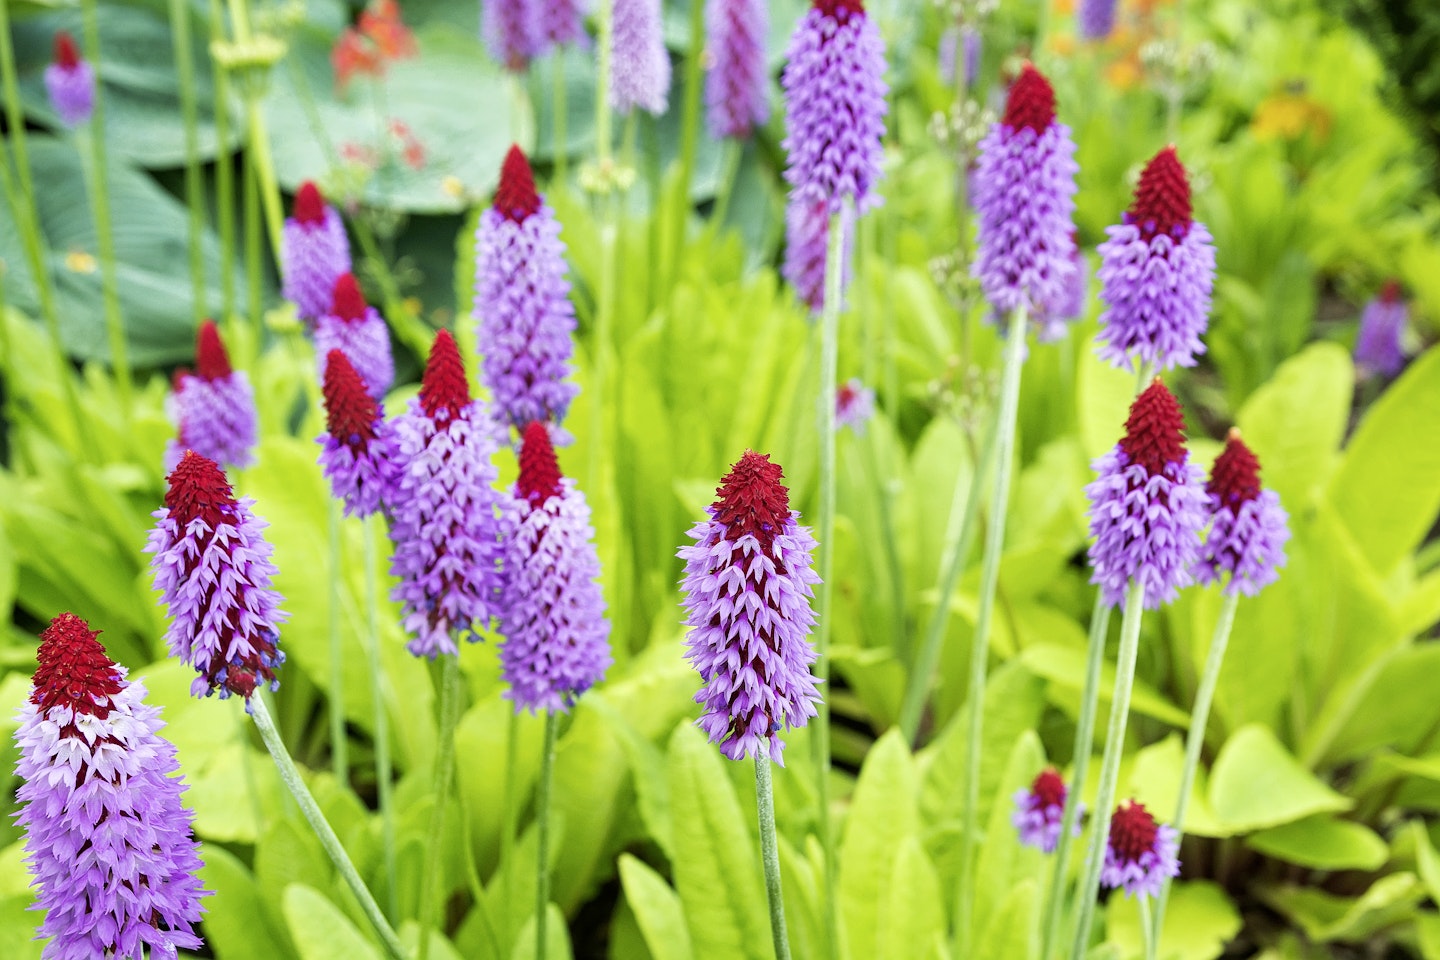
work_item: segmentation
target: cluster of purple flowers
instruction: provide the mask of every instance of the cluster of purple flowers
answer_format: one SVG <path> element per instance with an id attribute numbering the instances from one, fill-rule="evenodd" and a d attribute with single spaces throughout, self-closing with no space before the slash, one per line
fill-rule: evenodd
<path id="1" fill-rule="evenodd" d="M 332 302 L 324 314 L 317 318 L 313 331 L 315 351 L 320 364 L 319 374 L 323 382 L 329 355 L 335 350 L 343 352 L 361 376 L 370 394 L 377 399 L 382 398 L 393 382 L 394 370 L 388 328 L 378 311 L 367 303 L 353 274 L 346 272 L 341 274 L 335 283 Z"/>
<path id="2" fill-rule="evenodd" d="M 51 104 L 66 126 L 73 128 L 85 123 L 90 117 L 94 109 L 95 75 L 93 67 L 80 56 L 72 36 L 65 30 L 55 34 L 54 59 L 44 72 L 44 80 Z"/>
<path id="3" fill-rule="evenodd" d="M 206 319 L 201 325 L 197 335 L 196 366 L 194 373 L 182 368 L 174 375 L 174 389 L 166 405 L 177 426 L 177 436 L 168 446 L 165 453 L 165 470 L 173 470 L 187 450 L 194 450 L 226 467 L 244 468 L 253 464 L 258 425 L 252 388 L 245 372 L 232 370 L 227 351 L 214 322 Z"/>
<path id="4" fill-rule="evenodd" d="M 520 73 L 527 69 L 531 60 L 544 55 L 552 48 L 581 42 L 585 39 L 584 10 L 579 0 L 483 0 L 481 12 L 481 29 L 489 54 L 509 72 Z"/>
<path id="5" fill-rule="evenodd" d="M 329 310 L 333 302 L 337 282 L 342 274 L 351 272 L 350 249 L 343 223 L 337 211 L 327 203 L 316 185 L 311 181 L 305 181 L 297 192 L 292 216 L 286 220 L 283 229 L 281 259 L 283 266 L 282 295 L 296 305 L 300 319 L 313 324 Z"/>

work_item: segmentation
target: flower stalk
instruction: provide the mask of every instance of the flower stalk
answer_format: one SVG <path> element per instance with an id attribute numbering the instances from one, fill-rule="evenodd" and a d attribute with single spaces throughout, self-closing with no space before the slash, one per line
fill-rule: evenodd
<path id="1" fill-rule="evenodd" d="M 422 881 L 420 902 L 421 920 L 421 934 L 418 958 L 424 960 L 428 957 L 430 937 L 427 928 L 436 924 L 437 890 L 444 858 L 442 848 L 446 804 L 454 765 L 454 734 L 458 721 L 461 680 L 458 663 L 458 654 L 447 654 L 442 659 L 440 685 L 440 709 L 434 789 L 435 801 L 426 848 L 428 861 Z"/>
<path id="2" fill-rule="evenodd" d="M 192 290 L 192 313 L 197 327 L 207 314 L 204 262 L 202 244 L 204 202 L 198 155 L 198 123 L 189 6 L 182 0 L 169 0 L 168 11 L 172 34 L 172 43 L 178 76 L 181 113 L 185 129 L 185 162 L 184 185 L 189 218 L 188 248 Z M 224 140 L 218 140 L 219 151 L 223 154 Z"/>
<path id="3" fill-rule="evenodd" d="M 397 918 L 399 913 L 394 805 L 393 796 L 393 773 L 384 690 L 385 674 L 380 661 L 380 602 L 378 578 L 376 568 L 378 561 L 376 541 L 378 520 L 372 515 L 364 520 L 364 551 L 368 641 L 366 651 L 371 674 L 377 791 L 381 818 L 383 858 L 386 876 L 386 898 L 389 918 Z"/>
<path id="4" fill-rule="evenodd" d="M 543 750 L 537 790 L 536 812 L 537 834 L 537 870 L 535 926 L 536 938 L 536 957 L 542 960 L 546 957 L 546 942 L 549 894 L 549 825 L 552 787 L 558 726 L 557 710 L 546 710 Z"/>
<path id="5" fill-rule="evenodd" d="M 790 951 L 786 927 L 775 820 L 772 782 L 769 757 L 763 753 L 757 753 L 754 758 L 755 766 L 757 805 L 763 866 L 773 943 L 776 960 L 790 960 Z"/>

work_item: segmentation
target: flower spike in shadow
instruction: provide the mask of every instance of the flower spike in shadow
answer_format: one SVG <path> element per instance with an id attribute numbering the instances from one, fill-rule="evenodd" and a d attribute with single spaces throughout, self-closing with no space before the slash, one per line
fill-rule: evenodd
<path id="1" fill-rule="evenodd" d="M 1251 597 L 1278 578 L 1278 569 L 1286 564 L 1284 545 L 1289 538 L 1288 516 L 1274 490 L 1263 490 L 1260 483 L 1258 459 L 1244 443 L 1238 430 L 1231 428 L 1224 451 L 1216 459 L 1206 488 L 1212 525 L 1203 547 L 1197 575 L 1201 583 L 1225 581 L 1222 592 L 1229 596 L 1239 592 Z"/>
<path id="2" fill-rule="evenodd" d="M 283 275 L 282 296 L 296 304 L 299 317 L 311 325 L 331 309 L 338 277 L 352 270 L 349 243 L 342 220 L 334 208 L 329 205 L 313 181 L 304 181 L 296 194 L 292 216 L 286 219 L 283 227 L 281 261 Z"/>
<path id="3" fill-rule="evenodd" d="M 55 60 L 44 70 L 44 80 L 51 104 L 66 126 L 74 128 L 88 121 L 93 111 L 96 79 L 93 67 L 80 55 L 73 38 L 67 31 L 61 30 L 55 34 Z"/>
<path id="4" fill-rule="evenodd" d="M 319 462 L 335 496 L 343 501 L 346 515 L 365 517 L 383 508 L 393 496 L 397 470 L 394 433 L 379 404 L 369 393 L 346 355 L 337 349 L 330 351 L 325 366 L 323 393 L 327 416 L 327 433 L 316 439 L 323 446 Z"/>
<path id="5" fill-rule="evenodd" d="M 361 376 L 370 395 L 379 401 L 394 382 L 394 370 L 388 327 L 378 311 L 367 303 L 353 274 L 345 271 L 335 281 L 331 304 L 317 320 L 314 330 L 314 341 L 321 380 L 325 379 L 327 358 L 332 350 L 341 349 Z"/>
<path id="6" fill-rule="evenodd" d="M 166 472 L 175 469 L 186 450 L 193 450 L 227 468 L 245 468 L 253 465 L 258 423 L 252 387 L 246 374 L 232 369 L 224 344 L 213 320 L 202 322 L 197 337 L 196 367 L 194 372 L 182 368 L 175 373 L 173 393 L 167 398 L 167 410 L 177 426 L 177 437 L 167 445 L 164 461 Z"/>
<path id="7" fill-rule="evenodd" d="M 1022 844 L 1050 853 L 1055 850 L 1060 836 L 1064 808 L 1068 794 L 1068 788 L 1058 772 L 1054 768 L 1048 767 L 1038 774 L 1030 787 L 1019 791 L 1013 797 L 1016 808 L 1011 818 Z M 1078 815 L 1071 835 L 1078 836 L 1081 831 Z M 1079 809 L 1083 815 L 1083 803 Z"/>

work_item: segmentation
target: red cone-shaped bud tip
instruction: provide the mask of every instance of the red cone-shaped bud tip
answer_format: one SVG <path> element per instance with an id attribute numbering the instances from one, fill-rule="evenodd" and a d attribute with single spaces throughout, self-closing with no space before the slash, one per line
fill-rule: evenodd
<path id="1" fill-rule="evenodd" d="M 195 518 L 201 518 L 212 530 L 233 513 L 236 503 L 229 480 L 217 463 L 188 449 L 168 479 L 169 486 L 165 496 L 165 505 L 182 531 Z"/>
<path id="2" fill-rule="evenodd" d="M 470 398 L 463 363 L 453 337 L 447 330 L 442 329 L 437 334 L 432 346 L 423 375 L 420 396 L 421 405 L 427 415 L 434 419 L 440 410 L 446 410 L 449 418 L 455 417 L 470 402 Z"/>
<path id="3" fill-rule="evenodd" d="M 43 712 L 57 705 L 69 706 L 76 712 L 106 717 L 109 710 L 109 698 L 119 693 L 121 688 L 116 666 L 97 639 L 98 631 L 92 630 L 84 619 L 68 612 L 58 615 L 41 634 L 37 656 L 38 666 L 34 676 L 34 691 L 29 699 Z"/>
<path id="4" fill-rule="evenodd" d="M 1162 473 L 1167 465 L 1181 462 L 1185 458 L 1183 413 L 1178 401 L 1157 377 L 1152 383 L 1133 403 L 1126 425 L 1126 434 L 1119 444 L 1132 463 L 1141 463 L 1152 476 Z"/>
<path id="5" fill-rule="evenodd" d="M 73 37 L 68 31 L 61 30 L 55 34 L 54 49 L 54 57 L 55 63 L 67 71 L 71 71 L 77 67 L 80 61 L 79 53 Z"/>
<path id="6" fill-rule="evenodd" d="M 1401 299 L 1401 287 L 1399 282 L 1396 278 L 1391 278 L 1386 281 L 1382 288 L 1380 295 L 1380 299 L 1387 304 L 1393 304 L 1397 302 Z"/>
<path id="7" fill-rule="evenodd" d="M 748 534 L 756 537 L 764 550 L 769 551 L 775 535 L 790 516 L 787 488 L 781 483 L 782 468 L 767 457 L 752 451 L 747 451 L 723 479 L 717 491 L 714 518 L 726 528 L 726 539 L 734 541 Z"/>
<path id="8" fill-rule="evenodd" d="M 1066 789 L 1063 779 L 1054 768 L 1048 767 L 1039 773 L 1033 782 L 1031 789 L 1031 795 L 1044 807 L 1058 807 L 1064 805 L 1066 797 Z"/>
<path id="9" fill-rule="evenodd" d="M 367 311 L 367 304 L 363 294 L 353 274 L 347 272 L 340 275 L 336 282 L 333 294 L 332 315 L 346 321 L 357 321 L 365 318 Z"/>
<path id="10" fill-rule="evenodd" d="M 1207 492 L 1219 497 L 1221 504 L 1236 513 L 1244 503 L 1256 499 L 1261 491 L 1258 459 L 1243 441 L 1238 429 L 1232 428 L 1228 434 L 1225 448 L 1215 460 L 1207 486 Z"/>
<path id="11" fill-rule="evenodd" d="M 325 201 L 319 189 L 313 182 L 306 180 L 301 186 L 296 196 L 293 209 L 293 216 L 296 221 L 302 224 L 318 224 L 323 223 L 325 216 Z"/>
<path id="12" fill-rule="evenodd" d="M 499 183 L 494 200 L 494 208 L 503 215 L 514 222 L 521 222 L 538 211 L 540 207 L 540 200 L 535 187 L 532 169 L 523 151 L 516 145 L 512 145 L 503 162 Z"/>
<path id="13" fill-rule="evenodd" d="M 1055 96 L 1051 83 L 1028 61 L 1023 67 L 1021 73 L 1009 90 L 1005 111 L 1001 122 L 1013 130 L 1028 127 L 1038 135 L 1048 128 L 1055 120 Z"/>
<path id="14" fill-rule="evenodd" d="M 1110 824 L 1110 845 L 1119 858 L 1128 863 L 1137 862 L 1143 854 L 1153 851 L 1158 828 L 1157 822 L 1141 803 L 1134 801 L 1126 801 L 1117 808 Z"/>
<path id="15" fill-rule="evenodd" d="M 826 16 L 838 22 L 843 23 L 852 15 L 865 15 L 863 0 L 814 0 L 814 8 Z"/>
<path id="16" fill-rule="evenodd" d="M 533 420 L 524 428 L 519 456 L 519 471 L 517 486 L 519 493 L 534 505 L 539 506 L 560 493 L 561 474 L 555 452 L 545 423 Z"/>
<path id="17" fill-rule="evenodd" d="M 1192 222 L 1191 194 L 1187 175 L 1173 145 L 1164 148 L 1146 165 L 1141 175 L 1130 214 L 1131 222 L 1139 227 L 1145 239 L 1161 234 L 1173 236 L 1182 235 Z"/>
<path id="18" fill-rule="evenodd" d="M 375 423 L 378 418 L 378 406 L 345 353 L 337 347 L 327 354 L 323 387 L 323 395 L 327 417 L 327 429 L 333 437 L 353 448 L 363 449 L 375 436 Z"/>
<path id="19" fill-rule="evenodd" d="M 197 335 L 196 374 L 207 381 L 231 376 L 232 370 L 225 347 L 215 323 L 208 319 L 202 322 Z"/>

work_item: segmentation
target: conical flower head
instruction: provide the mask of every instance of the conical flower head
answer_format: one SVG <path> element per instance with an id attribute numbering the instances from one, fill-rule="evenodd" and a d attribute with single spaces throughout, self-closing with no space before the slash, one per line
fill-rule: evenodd
<path id="1" fill-rule="evenodd" d="M 727 137 L 747 139 L 755 127 L 765 124 L 769 114 L 768 81 L 765 44 L 769 31 L 768 5 L 762 0 L 707 0 L 706 15 L 707 28 L 706 55 L 708 66 L 706 81 L 707 120 L 711 134 L 717 140 Z"/>
<path id="2" fill-rule="evenodd" d="M 811 667 L 817 656 L 808 638 L 815 619 L 810 603 L 813 585 L 820 580 L 811 567 L 815 542 L 808 529 L 799 525 L 790 508 L 780 466 L 761 454 L 748 450 L 723 479 L 715 503 L 708 508 L 709 517 L 688 531 L 696 542 L 678 550 L 685 566 L 683 604 L 688 614 L 687 658 L 700 674 L 704 685 L 694 698 L 704 707 L 699 725 L 727 757 L 737 760 L 762 753 L 783 764 L 781 729 L 803 726 L 815 713 L 819 695 Z"/>
<path id="3" fill-rule="evenodd" d="M 1229 596 L 1240 592 L 1251 597 L 1278 578 L 1278 568 L 1286 564 L 1284 545 L 1289 538 L 1288 516 L 1274 491 L 1262 489 L 1259 478 L 1259 461 L 1241 439 L 1238 429 L 1231 429 L 1224 449 L 1215 462 L 1206 488 L 1212 525 L 1203 547 L 1197 574 L 1202 583 L 1225 580 L 1223 592 Z"/>
<path id="4" fill-rule="evenodd" d="M 497 510 L 499 497 L 493 486 L 498 473 L 490 460 L 497 446 L 489 414 L 479 402 L 470 400 L 463 364 L 452 335 L 441 329 L 431 347 L 419 395 L 394 423 L 398 466 L 392 510 L 391 536 L 395 546 L 390 571 L 400 579 L 391 596 L 403 606 L 404 625 L 413 638 L 406 647 L 413 655 L 433 658 L 440 653 L 458 654 L 454 636 L 465 635 L 475 642 L 494 616 L 500 588 L 499 565 L 502 548 Z"/>
<path id="5" fill-rule="evenodd" d="M 167 472 L 174 469 L 186 450 L 193 450 L 227 467 L 244 468 L 253 464 L 258 428 L 258 419 L 251 385 L 246 374 L 232 369 L 224 344 L 213 321 L 205 320 L 197 333 L 196 368 L 193 373 L 181 368 L 175 375 L 173 392 L 167 400 L 167 410 L 177 426 L 177 437 L 167 445 L 164 465 Z"/>
<path id="6" fill-rule="evenodd" d="M 569 381 L 575 322 L 559 226 L 553 211 L 536 192 L 529 162 L 518 146 L 513 146 L 505 159 L 493 207 L 482 213 L 476 237 L 477 261 L 475 310 L 482 361 L 481 373 L 499 417 L 518 431 L 533 420 L 559 425 L 579 388 Z"/>
<path id="7" fill-rule="evenodd" d="M 1077 17 L 1080 35 L 1086 40 L 1102 40 L 1110 36 L 1115 27 L 1116 0 L 1080 0 L 1077 13 Z"/>
<path id="8" fill-rule="evenodd" d="M 331 308 L 336 283 L 340 275 L 351 271 L 350 250 L 343 223 L 338 213 L 329 206 L 313 181 L 305 181 L 297 192 L 292 216 L 283 225 L 281 262 L 283 267 L 282 296 L 296 304 L 298 314 L 302 320 L 313 323 Z"/>
<path id="9" fill-rule="evenodd" d="M 636 106 L 658 117 L 666 111 L 671 77 L 671 64 L 664 40 L 661 0 L 614 0 L 613 5 L 611 106 L 620 114 L 629 114 Z"/>
<path id="10" fill-rule="evenodd" d="M 81 57 L 72 36 L 66 31 L 61 30 L 55 35 L 55 60 L 44 70 L 44 79 L 51 104 L 66 126 L 73 128 L 85 123 L 93 112 L 95 89 L 95 74 L 91 65 Z"/>
<path id="11" fill-rule="evenodd" d="M 1189 462 L 1184 443 L 1183 416 L 1178 402 L 1158 378 L 1133 403 L 1124 437 L 1115 449 L 1093 462 L 1099 477 L 1085 488 L 1091 502 L 1090 515 L 1092 582 L 1101 586 L 1107 604 L 1122 604 L 1128 584 L 1133 578 L 1144 585 L 1144 606 L 1152 609 L 1175 599 L 1179 588 L 1192 583 L 1192 569 L 1199 555 L 1200 532 L 1207 518 L 1201 470 Z"/>
<path id="12" fill-rule="evenodd" d="M 482 31 L 488 51 L 493 59 L 511 73 L 521 74 L 528 68 L 530 60 L 539 55 L 544 44 L 539 8 L 549 0 L 483 0 L 481 13 Z"/>
<path id="13" fill-rule="evenodd" d="M 235 499 L 228 478 L 214 461 L 188 450 L 169 478 L 164 508 L 152 514 L 158 520 L 148 539 L 154 588 L 159 591 L 171 622 L 166 634 L 169 652 L 199 672 L 190 690 L 197 697 L 218 692 L 222 700 L 234 693 L 248 700 L 259 684 L 278 690 L 276 671 L 286 658 L 278 649 L 278 625 L 288 617 L 279 608 L 280 598 L 270 585 L 277 571 L 270 559 L 273 550 L 261 533 L 266 524 L 251 513 L 252 499 Z"/>
<path id="14" fill-rule="evenodd" d="M 143 949 L 153 958 L 176 958 L 178 947 L 193 951 L 203 945 L 194 931 L 203 911 L 199 899 L 207 894 L 195 874 L 201 866 L 191 828 L 192 815 L 181 805 L 182 784 L 174 747 L 157 733 L 164 725 L 157 709 L 146 704 L 144 683 L 127 681 L 125 669 L 112 662 L 85 620 L 66 612 L 55 618 L 42 634 L 32 692 L 19 711 L 15 737 L 20 755 L 16 770 L 23 782 L 16 794 L 22 808 L 15 818 L 25 835 L 26 858 L 37 889 L 37 907 L 46 913 L 37 936 L 50 939 L 42 954 L 47 958 L 140 958 Z"/>
<path id="15" fill-rule="evenodd" d="M 329 352 L 324 369 L 323 395 L 327 416 L 327 432 L 316 440 L 322 447 L 319 462 L 335 496 L 343 501 L 346 515 L 367 516 L 382 508 L 393 494 L 397 469 L 393 427 L 383 418 L 383 412 L 344 353 L 337 349 Z"/>
<path id="16" fill-rule="evenodd" d="M 585 10 L 582 0 L 542 0 L 538 14 L 540 35 L 542 40 L 542 52 L 550 46 L 581 45 L 588 40 L 585 28 Z"/>
<path id="17" fill-rule="evenodd" d="M 382 398 L 394 381 L 394 369 L 388 327 L 378 311 L 368 305 L 353 274 L 345 271 L 336 281 L 331 304 L 323 315 L 317 319 L 314 331 L 314 342 L 322 382 L 326 374 L 326 359 L 333 350 L 341 350 L 360 374 L 370 394 L 378 400 Z"/>
<path id="18" fill-rule="evenodd" d="M 1038 774 L 1030 788 L 1018 791 L 1013 798 L 1016 807 L 1011 820 L 1017 830 L 1021 844 L 1049 853 L 1055 850 L 1061 833 L 1064 808 L 1069 790 L 1057 770 L 1047 767 Z M 1073 828 L 1073 835 L 1080 835 L 1080 821 L 1077 815 Z"/>
<path id="19" fill-rule="evenodd" d="M 1399 375 L 1405 364 L 1403 340 L 1409 317 L 1408 306 L 1402 295 L 1399 283 L 1392 279 L 1387 281 L 1379 295 L 1368 302 L 1363 310 L 1354 349 L 1355 363 L 1363 372 L 1388 377 Z"/>
<path id="20" fill-rule="evenodd" d="M 885 48 L 876 25 L 865 13 L 861 0 L 819 0 L 803 15 L 791 37 L 781 81 L 786 111 L 786 136 L 782 144 L 789 162 L 784 176 L 791 185 L 792 201 L 825 202 L 830 212 L 840 212 L 844 197 L 852 197 L 861 212 L 878 202 L 871 192 L 881 175 L 887 86 L 884 80 Z"/>
<path id="21" fill-rule="evenodd" d="M 979 155 L 973 180 L 973 201 L 978 223 L 978 252 L 972 270 L 996 314 L 1007 314 L 1025 304 L 1042 340 L 1057 339 L 1066 329 L 1058 321 L 1071 310 L 1077 262 L 1074 239 L 1075 150 L 1068 127 L 1056 119 L 1054 91 L 1047 79 L 1027 62 L 1008 93 L 1004 114 L 979 144 Z"/>
<path id="22" fill-rule="evenodd" d="M 546 425 L 532 421 L 523 431 L 517 483 L 506 507 L 504 585 L 500 617 L 502 677 L 509 688 L 505 693 L 519 710 L 567 710 L 579 695 L 599 681 L 612 662 L 603 599 L 597 580 L 600 570 L 588 505 L 572 479 L 562 477 Z"/>
<path id="23" fill-rule="evenodd" d="M 1132 800 L 1121 803 L 1111 818 L 1101 882 L 1104 887 L 1124 889 L 1126 895 L 1158 896 L 1166 879 L 1179 875 L 1178 836 L 1174 828 L 1158 823 L 1142 804 Z"/>

